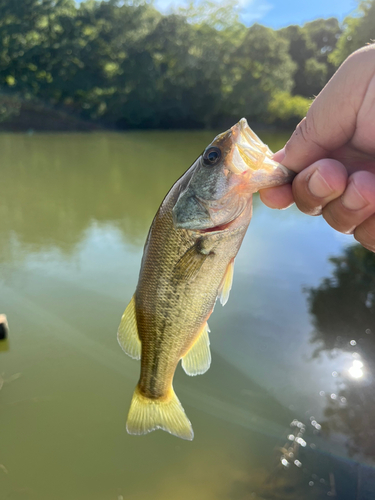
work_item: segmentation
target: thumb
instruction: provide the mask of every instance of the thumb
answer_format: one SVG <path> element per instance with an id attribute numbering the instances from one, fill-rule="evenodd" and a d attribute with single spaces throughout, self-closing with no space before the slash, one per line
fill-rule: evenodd
<path id="1" fill-rule="evenodd" d="M 357 117 L 365 96 L 368 87 L 375 70 L 375 44 L 359 50 L 351 55 L 342 65 L 313 102 L 306 116 L 299 124 L 285 147 L 285 156 L 282 162 L 285 166 L 297 172 L 302 170 L 319 159 L 329 157 L 331 152 L 345 145 L 352 137 L 356 128 Z"/>

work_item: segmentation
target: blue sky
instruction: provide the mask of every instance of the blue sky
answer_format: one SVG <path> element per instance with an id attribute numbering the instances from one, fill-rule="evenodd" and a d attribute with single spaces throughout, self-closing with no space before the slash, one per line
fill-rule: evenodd
<path id="1" fill-rule="evenodd" d="M 356 0 L 241 0 L 238 2 L 241 7 L 241 19 L 247 26 L 257 22 L 273 28 L 280 28 L 292 24 L 301 24 L 322 17 L 336 17 L 341 21 L 358 6 Z M 184 4 L 184 0 L 155 0 L 155 6 L 161 11 L 166 13 L 171 7 L 175 8 Z"/>
<path id="2" fill-rule="evenodd" d="M 319 18 L 337 17 L 341 21 L 357 7 L 357 0 L 239 0 L 238 4 L 240 8 L 242 22 L 249 26 L 255 22 L 271 27 L 275 29 L 287 26 L 291 24 L 301 24 Z M 164 13 L 168 13 L 172 9 L 176 9 L 189 3 L 189 0 L 154 0 L 154 4 L 157 9 Z M 221 0 L 212 0 L 216 3 L 221 3 Z"/>
<path id="3" fill-rule="evenodd" d="M 356 0 L 272 0 L 247 0 L 243 9 L 243 21 L 247 24 L 251 24 L 255 21 L 273 28 L 278 28 L 293 24 L 303 24 L 308 21 L 323 17 L 337 17 L 341 21 L 358 6 Z"/>

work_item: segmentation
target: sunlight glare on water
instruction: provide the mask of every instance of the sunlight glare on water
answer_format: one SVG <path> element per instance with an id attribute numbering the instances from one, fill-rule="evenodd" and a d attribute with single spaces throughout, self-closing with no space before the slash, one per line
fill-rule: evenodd
<path id="1" fill-rule="evenodd" d="M 364 365 L 363 364 L 360 360 L 353 360 L 353 364 L 352 365 L 349 369 L 349 374 L 350 372 L 351 377 L 357 379 L 363 377 L 363 369 L 362 369 Z"/>

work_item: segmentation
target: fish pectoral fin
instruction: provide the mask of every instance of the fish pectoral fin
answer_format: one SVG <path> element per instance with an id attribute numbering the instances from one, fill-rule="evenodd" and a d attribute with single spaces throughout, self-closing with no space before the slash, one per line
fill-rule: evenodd
<path id="1" fill-rule="evenodd" d="M 141 355 L 141 343 L 139 338 L 137 325 L 135 303 L 135 294 L 133 296 L 125 311 L 123 315 L 119 326 L 117 335 L 118 341 L 124 352 L 134 359 L 140 359 Z"/>
<path id="2" fill-rule="evenodd" d="M 177 279 L 191 280 L 195 278 L 202 266 L 206 259 L 210 257 L 214 252 L 212 251 L 213 247 L 212 243 L 208 240 L 204 238 L 199 238 L 193 246 L 185 252 L 185 253 L 179 260 L 175 266 L 174 271 L 175 275 Z"/>
<path id="3" fill-rule="evenodd" d="M 208 333 L 210 331 L 207 323 L 206 322 L 203 328 L 197 339 L 186 355 L 182 359 L 182 366 L 187 375 L 194 376 L 199 374 L 203 374 L 209 369 L 211 362 L 211 357 L 209 337 Z"/>
<path id="4" fill-rule="evenodd" d="M 195 247 L 193 246 L 182 256 L 175 266 L 174 271 L 176 278 L 186 280 L 192 280 L 198 273 L 206 259 L 208 256 L 197 252 Z"/>
<path id="5" fill-rule="evenodd" d="M 161 429 L 183 439 L 192 441 L 194 435 L 193 430 L 190 422 L 186 415 L 182 406 L 172 388 L 171 388 L 167 398 L 159 399 L 151 399 L 143 396 L 137 386 L 133 395 L 126 426 L 128 434 L 139 435 L 145 434 L 158 429 Z"/>
<path id="6" fill-rule="evenodd" d="M 232 285 L 233 280 L 234 264 L 234 259 L 232 259 L 229 264 L 223 277 L 222 283 L 221 284 L 219 288 L 219 292 L 218 294 L 220 301 L 223 307 L 226 303 L 227 303 Z"/>

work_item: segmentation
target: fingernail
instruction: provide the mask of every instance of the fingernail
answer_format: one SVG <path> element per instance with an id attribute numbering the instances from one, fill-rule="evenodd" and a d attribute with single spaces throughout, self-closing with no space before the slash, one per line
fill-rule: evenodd
<path id="1" fill-rule="evenodd" d="M 294 205 L 294 202 L 291 203 L 287 206 L 279 209 L 281 212 L 281 210 L 285 210 L 289 208 L 293 205 Z"/>
<path id="2" fill-rule="evenodd" d="M 324 178 L 317 169 L 311 176 L 308 183 L 308 187 L 313 196 L 320 198 L 324 198 L 328 196 L 332 193 L 332 188 L 328 184 Z"/>
<path id="3" fill-rule="evenodd" d="M 368 203 L 360 194 L 357 189 L 353 182 L 349 182 L 348 186 L 345 192 L 341 198 L 342 203 L 347 209 L 352 210 L 359 210 L 364 208 Z"/>

